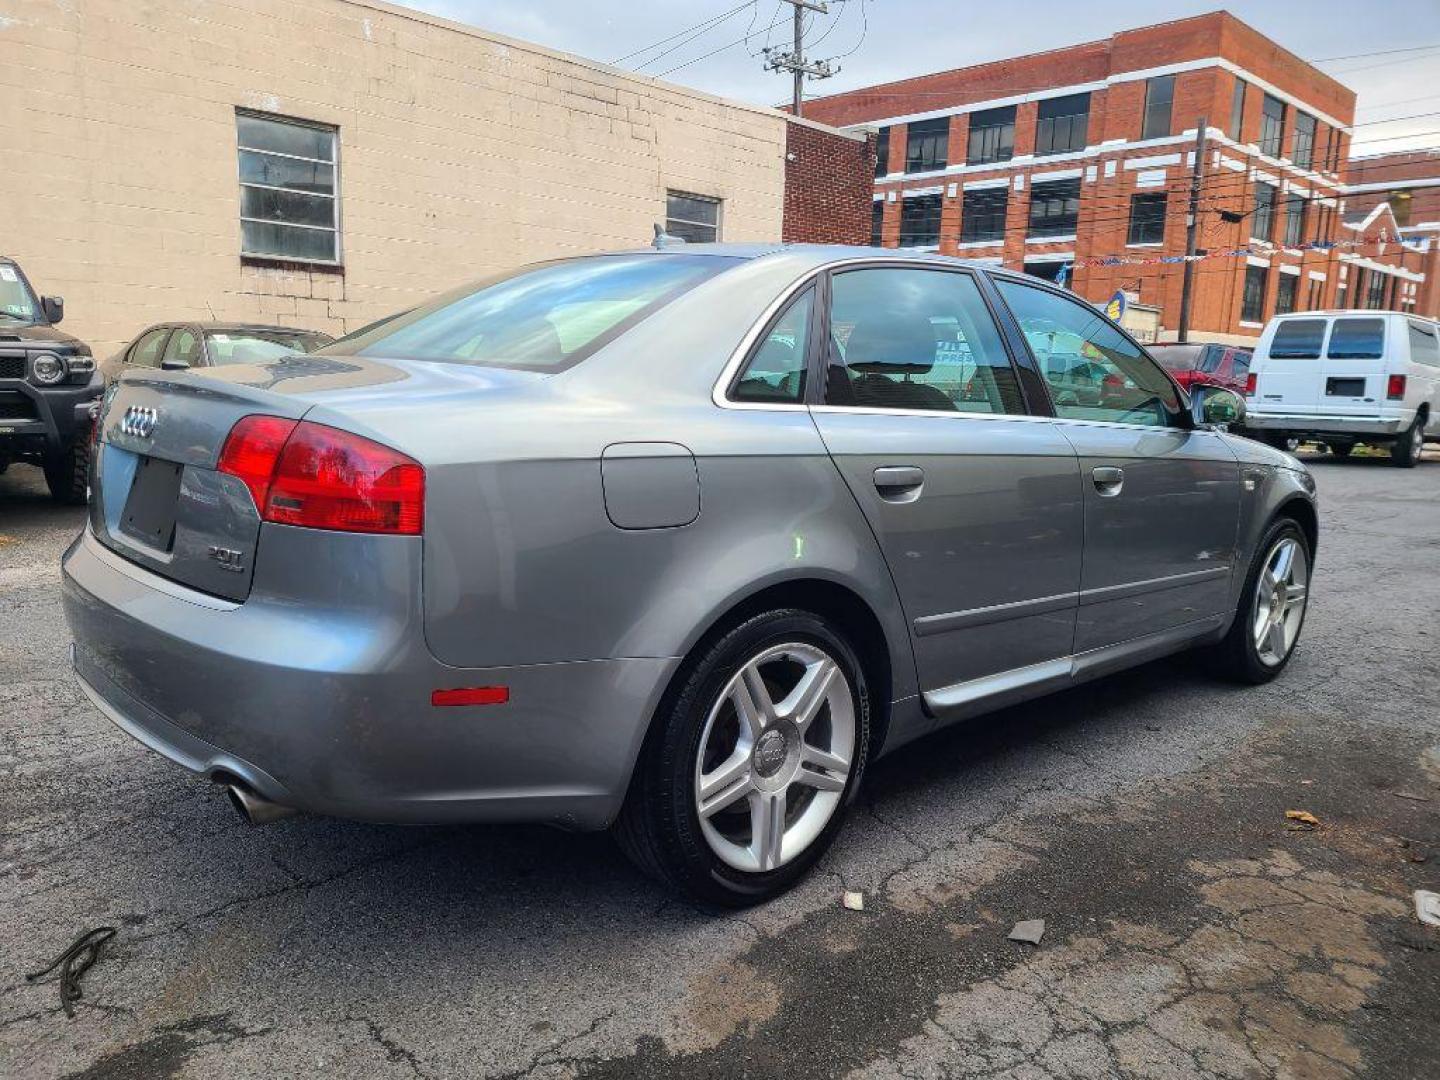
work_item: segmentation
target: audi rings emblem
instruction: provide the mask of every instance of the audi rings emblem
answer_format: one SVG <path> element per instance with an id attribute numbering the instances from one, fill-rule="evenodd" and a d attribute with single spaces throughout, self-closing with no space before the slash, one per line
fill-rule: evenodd
<path id="1" fill-rule="evenodd" d="M 120 431 L 124 434 L 140 438 L 148 438 L 153 434 L 158 418 L 157 410 L 147 407 L 131 406 L 125 411 L 120 424 Z"/>

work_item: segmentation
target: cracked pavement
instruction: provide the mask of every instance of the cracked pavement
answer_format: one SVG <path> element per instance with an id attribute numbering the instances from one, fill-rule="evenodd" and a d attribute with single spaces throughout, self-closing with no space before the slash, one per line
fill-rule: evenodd
<path id="1" fill-rule="evenodd" d="M 306 818 L 249 829 L 217 791 L 133 743 L 89 706 L 67 673 L 56 561 L 83 516 L 47 503 L 37 471 L 15 466 L 0 481 L 0 1076 L 92 1078 L 355 1075 L 370 1077 L 1016 1077 L 1415 1077 L 1440 1073 L 1440 933 L 1414 919 L 1411 891 L 1440 888 L 1440 620 L 1440 460 L 1395 471 L 1382 458 L 1311 459 L 1322 497 L 1322 540 L 1302 648 L 1280 681 L 1254 690 L 1218 684 L 1181 657 L 976 721 L 907 747 L 873 766 L 849 826 L 813 876 L 785 898 L 747 913 L 704 914 L 674 900 L 630 869 L 607 838 L 531 828 L 388 827 Z M 106 923 L 121 932 L 86 978 L 74 1021 L 66 1021 L 55 986 L 23 980 L 82 931 Z M 1004 940 L 1013 922 L 1046 919 L 1039 947 Z M 1294 830 L 1286 809 L 1314 812 L 1320 829 Z M 840 908 L 842 889 L 866 892 L 863 913 Z"/>

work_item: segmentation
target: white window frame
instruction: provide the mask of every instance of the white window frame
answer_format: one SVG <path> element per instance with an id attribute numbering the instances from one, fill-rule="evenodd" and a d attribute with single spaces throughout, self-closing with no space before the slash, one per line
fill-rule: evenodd
<path id="1" fill-rule="evenodd" d="M 303 192 L 293 189 L 239 180 L 240 189 L 275 190 L 293 192 L 331 200 L 333 209 L 331 227 L 279 222 L 243 215 L 243 194 L 239 221 L 267 225 L 279 224 L 284 227 L 331 233 L 334 238 L 334 259 L 324 259 L 246 251 L 244 245 L 244 229 L 240 232 L 240 253 L 242 258 L 268 260 L 305 265 L 343 266 L 343 255 L 340 202 L 340 148 L 339 129 L 333 125 L 249 109 L 237 109 L 236 150 L 237 180 L 241 151 L 331 167 L 334 182 L 333 193 Z M 248 117 L 274 123 L 324 132 L 330 135 L 332 146 L 332 160 L 286 154 L 267 149 L 242 145 L 237 121 L 241 117 Z"/>

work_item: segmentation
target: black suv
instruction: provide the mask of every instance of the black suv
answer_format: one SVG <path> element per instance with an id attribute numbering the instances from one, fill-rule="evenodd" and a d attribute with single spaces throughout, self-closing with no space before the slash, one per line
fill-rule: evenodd
<path id="1" fill-rule="evenodd" d="M 42 466 L 52 497 L 64 503 L 82 503 L 86 500 L 91 428 L 91 406 L 103 393 L 103 383 L 88 345 L 55 328 L 64 316 L 61 297 L 37 297 L 19 265 L 11 259 L 0 257 L 0 472 L 15 460 Z"/>

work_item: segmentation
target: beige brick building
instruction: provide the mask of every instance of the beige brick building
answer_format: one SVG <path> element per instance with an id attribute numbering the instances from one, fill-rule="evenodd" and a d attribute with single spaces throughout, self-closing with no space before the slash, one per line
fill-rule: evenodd
<path id="1" fill-rule="evenodd" d="M 66 297 L 68 329 L 106 353 L 152 322 L 186 317 L 254 320 L 344 332 L 468 279 L 538 258 L 642 245 L 666 214 L 713 219 L 722 240 L 776 241 L 782 236 L 788 117 L 774 110 L 738 104 L 374 0 L 0 0 L 0 251 L 20 259 L 38 290 Z M 868 174 L 864 139 L 805 123 L 848 146 L 858 169 Z M 669 192 L 700 196 L 702 201 L 672 201 Z"/>

